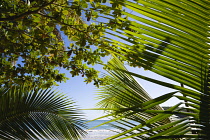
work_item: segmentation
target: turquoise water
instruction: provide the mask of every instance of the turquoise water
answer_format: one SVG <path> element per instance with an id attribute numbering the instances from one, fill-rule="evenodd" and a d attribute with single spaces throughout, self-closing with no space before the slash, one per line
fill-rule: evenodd
<path id="1" fill-rule="evenodd" d="M 86 124 L 89 129 L 93 127 L 101 124 L 110 120 L 97 120 L 87 123 Z M 99 127 L 92 129 L 95 130 L 105 130 L 109 129 L 113 130 L 116 129 L 112 127 L 108 124 L 104 124 L 106 125 L 103 125 Z M 115 124 L 117 123 L 112 123 Z"/>

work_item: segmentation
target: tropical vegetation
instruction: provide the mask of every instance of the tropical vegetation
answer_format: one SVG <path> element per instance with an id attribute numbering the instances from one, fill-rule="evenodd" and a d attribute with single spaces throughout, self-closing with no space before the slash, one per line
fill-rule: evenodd
<path id="1" fill-rule="evenodd" d="M 0 6 L 0 36 L 1 40 L 0 45 L 1 46 L 0 51 L 1 55 L 0 60 L 0 66 L 4 70 L 0 72 L 0 81 L 1 85 L 8 86 L 18 84 L 33 85 L 33 83 L 40 87 L 46 88 L 56 84 L 56 82 L 63 82 L 70 78 L 66 77 L 65 73 L 61 73 L 58 69 L 67 69 L 72 76 L 80 76 L 84 77 L 86 83 L 94 82 L 95 85 L 98 85 L 104 81 L 98 77 L 98 71 L 90 66 L 95 64 L 102 63 L 101 58 L 109 54 L 102 46 L 109 46 L 104 40 L 104 31 L 109 25 L 104 25 L 95 21 L 98 16 L 98 13 L 109 14 L 111 10 L 119 10 L 106 5 L 99 1 L 75 0 L 74 1 L 60 0 L 14 0 L 16 1 L 8 0 L 2 0 Z"/>
<path id="2" fill-rule="evenodd" d="M 99 12 L 107 15 L 112 10 L 118 10 L 116 3 L 114 8 L 104 5 L 101 1 L 73 0 L 14 0 L 2 0 L 0 3 L 0 64 L 1 71 L 0 72 L 1 101 L 0 106 L 0 137 L 3 139 L 80 139 L 84 134 L 81 115 L 82 116 L 71 100 L 48 89 L 60 82 L 64 82 L 70 77 L 66 77 L 65 73 L 61 73 L 59 69 L 67 69 L 72 76 L 79 76 L 84 77 L 86 83 L 92 82 L 97 86 L 103 83 L 103 79 L 98 78 L 98 71 L 90 66 L 95 64 L 102 63 L 101 58 L 109 54 L 103 47 L 109 45 L 104 41 L 104 32 L 107 27 L 102 24 L 95 22 Z"/>
<path id="3" fill-rule="evenodd" d="M 209 139 L 210 135 L 210 109 L 209 82 L 209 61 L 210 35 L 209 31 L 210 15 L 209 9 L 210 2 L 206 0 L 123 0 L 123 7 L 122 16 L 117 18 L 113 17 L 108 18 L 115 21 L 118 24 L 122 25 L 121 28 L 107 30 L 107 41 L 113 44 L 112 49 L 108 51 L 114 55 L 114 59 L 111 60 L 107 66 L 108 71 L 110 75 L 106 77 L 111 80 L 109 84 L 100 88 L 100 93 L 99 97 L 101 100 L 99 103 L 100 109 L 105 110 L 108 114 L 102 117 L 112 116 L 114 118 L 106 123 L 115 121 L 120 124 L 114 126 L 123 131 L 116 135 L 106 139 L 129 139 L 127 138 L 139 139 Z M 159 97 L 152 99 L 138 83 L 133 78 L 132 76 L 146 80 L 159 85 L 173 89 L 173 93 L 159 93 Z M 175 82 L 171 83 L 154 78 L 128 71 L 124 67 L 122 62 L 137 68 L 140 67 L 160 75 Z M 159 105 L 172 98 L 177 98 L 181 102 L 164 111 Z M 173 122 L 168 118 L 173 114 L 182 114 L 187 116 L 184 118 Z"/>
<path id="4" fill-rule="evenodd" d="M 105 7 L 93 3 L 90 8 L 90 3 L 83 1 L 49 0 L 2 0 L 0 3 L 0 63 L 0 85 L 1 89 L 0 98 L 0 139 L 80 139 L 84 134 L 81 114 L 70 99 L 49 89 L 58 82 L 62 82 L 68 79 L 65 74 L 60 72 L 60 68 L 68 70 L 72 76 L 80 75 L 85 78 L 85 82 L 89 83 L 93 81 L 96 86 L 101 81 L 98 77 L 98 71 L 88 65 L 102 62 L 100 59 L 108 53 L 98 48 L 91 49 L 90 46 L 98 46 L 106 43 L 102 43 L 104 27 L 100 24 L 90 24 L 89 21 L 93 21 L 97 16 L 96 10 L 103 12 L 109 12 L 109 8 L 104 9 Z"/>
<path id="5" fill-rule="evenodd" d="M 1 88 L 0 91 L 0 138 L 5 140 L 18 139 L 75 139 L 73 140 L 81 139 L 86 133 L 83 129 L 86 127 L 83 123 L 82 113 L 78 111 L 78 107 L 76 107 L 74 102 L 70 99 L 68 99 L 65 95 L 51 89 L 43 89 L 35 87 L 31 88 L 27 87 L 16 87 L 18 86 L 10 88 Z"/>
<path id="6" fill-rule="evenodd" d="M 106 76 L 106 85 L 101 87 L 100 101 L 98 105 L 108 114 L 104 117 L 110 116 L 114 118 L 108 122 L 117 121 L 120 125 L 113 125 L 122 131 L 118 134 L 108 139 L 125 139 L 129 138 L 138 139 L 194 139 L 208 139 L 210 135 L 210 126 L 209 121 L 210 117 L 209 76 L 209 40 L 210 2 L 206 0 L 112 0 L 76 0 L 72 1 L 60 0 L 44 0 L 40 1 L 20 0 L 13 1 L 3 0 L 0 5 L 0 27 L 1 49 L 0 65 L 2 70 L 0 74 L 1 96 L 1 109 L 0 132 L 2 139 L 25 138 L 32 139 L 44 138 L 79 139 L 84 133 L 77 125 L 81 124 L 77 117 L 75 108 L 68 107 L 72 101 L 63 100 L 63 97 L 44 89 L 68 79 L 64 74 L 59 72 L 60 67 L 69 70 L 72 76 L 82 75 L 87 83 L 92 82 L 96 85 L 105 85 L 104 80 L 98 77 L 98 72 L 88 65 L 102 63 L 101 57 L 112 54 L 114 58 L 105 67 L 112 76 Z M 148 94 L 135 80 L 133 76 L 173 89 L 173 93 L 160 93 L 159 97 L 152 99 Z M 134 67 L 140 67 L 167 78 L 179 84 L 169 83 L 158 79 L 127 71 L 122 62 Z M 158 105 L 172 98 L 178 98 L 181 102 L 165 111 Z M 168 118 L 174 114 L 182 114 L 187 116 L 183 119 L 173 122 Z M 29 88 L 34 84 L 38 85 L 33 89 Z M 66 45 L 66 40 L 70 40 L 70 44 Z M 71 123 L 71 114 L 75 121 Z M 17 86 L 24 83 L 26 87 Z M 197 132 L 191 131 L 192 127 Z M 96 19 L 102 19 L 99 23 Z M 55 112 L 49 112 L 48 108 Z"/>

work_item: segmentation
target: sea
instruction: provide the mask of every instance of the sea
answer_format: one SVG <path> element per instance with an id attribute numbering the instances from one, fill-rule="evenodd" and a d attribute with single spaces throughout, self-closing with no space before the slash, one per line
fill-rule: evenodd
<path id="1" fill-rule="evenodd" d="M 116 130 L 118 129 L 112 127 L 108 124 L 104 124 L 106 125 L 103 125 L 93 129 L 88 129 L 86 130 L 88 134 L 87 133 L 86 137 L 85 137 L 81 140 L 103 140 L 107 138 L 117 134 L 116 132 L 120 132 L 120 130 Z M 93 128 L 93 127 L 103 123 L 107 121 L 110 121 L 108 120 L 97 120 L 90 122 L 86 124 L 88 128 Z M 126 140 L 130 140 L 132 139 L 128 139 Z"/>

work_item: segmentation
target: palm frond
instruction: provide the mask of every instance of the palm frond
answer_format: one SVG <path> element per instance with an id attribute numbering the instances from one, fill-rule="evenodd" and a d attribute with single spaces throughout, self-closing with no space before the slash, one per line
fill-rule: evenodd
<path id="1" fill-rule="evenodd" d="M 184 131 L 188 132 L 190 129 L 187 124 L 190 118 L 187 117 L 181 120 L 175 121 L 177 122 L 173 122 L 168 118 L 173 114 L 181 114 L 190 116 L 194 115 L 193 113 L 183 112 L 178 108 L 182 103 L 176 105 L 172 107 L 167 110 L 164 110 L 158 105 L 164 102 L 175 96 L 176 92 L 172 92 L 153 99 L 149 95 L 129 73 L 120 61 L 115 57 L 114 59 L 110 60 L 108 65 L 110 69 L 108 70 L 109 74 L 106 78 L 109 81 L 107 85 L 100 88 L 99 93 L 100 93 L 98 99 L 102 99 L 97 105 L 102 108 L 98 109 L 104 110 L 109 114 L 103 117 L 114 117 L 110 120 L 100 125 L 108 124 L 116 121 L 120 125 L 115 125 L 111 124 L 112 126 L 117 128 L 121 131 L 116 135 L 107 139 L 117 139 L 115 138 L 125 139 L 129 138 L 138 139 L 157 137 L 162 135 L 157 134 L 164 134 L 167 136 L 181 126 L 180 133 Z"/>
<path id="2" fill-rule="evenodd" d="M 172 126 L 170 122 L 150 127 L 150 131 L 142 130 L 142 133 L 134 134 L 121 138 L 124 139 L 131 137 L 139 136 L 144 133 L 148 135 L 152 139 L 189 138 L 205 139 L 210 137 L 210 118 L 209 76 L 209 55 L 210 41 L 208 37 L 210 37 L 209 29 L 209 2 L 204 0 L 191 0 L 187 1 L 183 0 L 134 0 L 136 1 L 125 0 L 123 5 L 125 10 L 121 12 L 125 18 L 119 17 L 109 17 L 108 19 L 115 20 L 117 24 L 122 26 L 115 31 L 115 29 L 107 31 L 107 40 L 113 45 L 112 49 L 106 49 L 131 66 L 138 67 L 142 67 L 155 73 L 171 80 L 178 84 L 169 83 L 159 79 L 151 78 L 133 72 L 129 72 L 120 66 L 116 59 L 107 65 L 116 74 L 109 79 L 114 79 L 109 86 L 105 86 L 102 90 L 104 94 L 102 102 L 99 102 L 103 107 L 116 108 L 123 110 L 128 109 L 131 113 L 123 117 L 126 118 L 138 114 L 149 112 L 150 117 L 139 125 L 149 127 L 142 124 L 151 124 L 146 122 L 158 123 L 161 120 L 149 121 L 157 117 L 151 115 L 155 113 L 167 118 L 172 114 L 184 114 L 187 116 L 183 122 L 178 122 Z M 149 107 L 144 110 L 142 108 L 132 108 L 132 105 L 136 107 L 139 98 L 139 105 L 151 100 L 145 101 L 145 93 L 140 89 L 136 89 L 136 86 L 129 86 L 130 80 L 126 75 L 130 75 L 179 91 L 183 96 L 174 94 L 170 97 L 176 97 L 186 106 L 181 109 L 175 108 L 161 112 L 160 109 L 155 108 L 151 110 Z M 140 128 L 138 124 L 134 129 L 127 130 L 109 139 L 114 139 L 120 136 L 126 135 Z M 196 133 L 192 132 L 190 126 L 196 128 Z M 161 126 L 164 129 L 154 131 Z M 123 83 L 117 84 L 118 79 Z M 171 126 L 164 130 L 169 124 Z M 155 106 L 159 104 L 157 100 Z M 150 132 L 155 132 L 155 134 L 150 134 Z"/>
<path id="3" fill-rule="evenodd" d="M 81 128 L 85 127 L 83 123 L 82 115 L 75 106 L 73 101 L 69 99 L 63 94 L 53 91 L 50 89 L 43 90 L 38 88 L 20 87 L 13 87 L 9 89 L 3 88 L 1 89 L 0 104 L 0 138 L 3 139 L 64 139 L 81 139 L 81 137 L 85 135 L 85 131 Z"/>

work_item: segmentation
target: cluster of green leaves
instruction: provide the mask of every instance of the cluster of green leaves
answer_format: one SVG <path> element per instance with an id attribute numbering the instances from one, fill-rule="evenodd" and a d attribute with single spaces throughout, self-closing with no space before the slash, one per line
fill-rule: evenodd
<path id="1" fill-rule="evenodd" d="M 69 99 L 64 95 L 50 89 L 43 90 L 39 88 L 19 87 L 14 87 L 10 88 L 0 88 L 0 138 L 5 140 L 18 139 L 75 139 L 73 140 L 81 139 L 81 136 L 83 136 L 87 133 L 82 129 L 85 128 L 83 121 L 82 115 L 75 106 L 74 102 L 70 99 Z"/>
<path id="2" fill-rule="evenodd" d="M 117 121 L 120 125 L 114 126 L 122 130 L 120 133 L 107 139 L 125 139 L 129 138 L 140 139 L 183 139 L 208 139 L 210 136 L 210 120 L 209 69 L 210 63 L 209 58 L 210 50 L 209 16 L 210 2 L 205 0 L 149 0 L 126 0 L 123 5 L 126 10 L 122 11 L 122 15 L 126 16 L 126 18 L 118 17 L 109 17 L 119 24 L 124 25 L 119 28 L 112 27 L 107 33 L 111 34 L 106 38 L 112 45 L 112 49 L 107 49 L 121 60 L 127 62 L 130 66 L 137 67 L 141 67 L 173 81 L 173 83 L 163 81 L 154 77 L 150 77 L 128 71 L 124 69 L 120 61 L 116 58 L 107 65 L 110 71 L 111 77 L 107 77 L 111 81 L 110 85 L 102 87 L 100 96 L 102 101 L 98 104 L 110 114 L 106 115 L 115 117 L 108 122 Z M 132 76 L 140 78 L 165 87 L 173 89 L 175 92 L 161 95 L 153 100 L 147 97 L 142 89 L 133 82 Z M 181 102 L 165 111 L 154 107 L 175 97 Z M 173 114 L 181 114 L 187 117 L 174 122 L 169 121 L 167 122 L 162 121 Z M 129 120 L 135 121 L 140 124 L 132 123 Z M 180 94 L 175 94 L 176 91 Z M 160 121 L 164 122 L 161 125 Z"/>
<path id="3" fill-rule="evenodd" d="M 102 3 L 107 1 L 79 0 L 70 1 L 62 0 L 45 0 L 41 1 L 27 0 L 22 0 L 12 1 L 2 0 L 0 8 L 1 13 L 0 16 L 0 36 L 1 40 L 0 45 L 1 46 L 0 51 L 1 58 L 0 59 L 0 66 L 2 70 L 0 73 L 0 83 L 7 86 L 8 85 L 26 83 L 31 85 L 35 82 L 37 86 L 48 87 L 59 82 L 67 80 L 66 74 L 59 73 L 59 68 L 63 68 L 69 70 L 73 77 L 78 75 L 85 76 L 85 81 L 88 83 L 92 81 L 97 85 L 104 81 L 97 77 L 99 72 L 87 65 L 93 65 L 98 63 L 102 63 L 101 58 L 109 54 L 104 48 L 110 44 L 104 42 L 104 33 L 107 26 L 101 23 L 88 23 L 88 21 L 94 22 L 100 14 L 109 14 L 114 11 L 120 9 L 115 6 L 113 7 Z M 64 43 L 64 37 L 71 41 L 70 45 Z"/>

